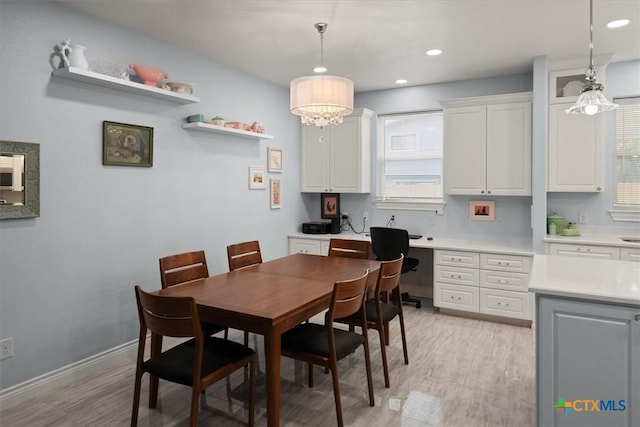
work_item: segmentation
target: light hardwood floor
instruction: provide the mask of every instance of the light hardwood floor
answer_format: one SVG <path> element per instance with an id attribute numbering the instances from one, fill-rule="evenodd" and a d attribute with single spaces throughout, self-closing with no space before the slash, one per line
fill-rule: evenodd
<path id="1" fill-rule="evenodd" d="M 370 342 L 374 379 L 376 407 L 368 406 L 363 354 L 361 350 L 339 362 L 341 392 L 345 424 L 349 426 L 401 426 L 405 427 L 430 426 L 468 427 L 479 426 L 532 426 L 534 422 L 535 394 L 535 354 L 534 333 L 532 329 L 435 313 L 430 304 L 423 304 L 423 308 L 404 307 L 409 349 L 409 365 L 404 365 L 398 321 L 392 322 L 390 345 L 387 350 L 391 379 L 391 389 L 384 388 L 378 336 L 370 331 Z M 124 426 L 130 423 L 135 360 L 131 362 L 57 390 L 45 398 L 33 399 L 0 412 L 0 426 Z M 285 427 L 306 426 L 331 426 L 336 424 L 331 377 L 317 367 L 313 389 L 306 387 L 306 367 L 301 363 L 282 357 L 282 384 L 281 425 Z M 210 387 L 201 401 L 199 425 L 222 427 L 246 425 L 247 418 L 244 376 L 241 369 L 235 375 Z M 188 426 L 190 388 L 161 381 L 158 408 L 148 409 L 148 376 L 144 375 L 139 420 L 139 426 Z M 265 388 L 259 377 L 256 392 L 256 426 L 266 426 Z M 261 337 L 251 334 L 251 346 L 257 346 L 261 365 L 260 372 L 265 372 Z M 232 339 L 242 343 L 242 333 L 233 329 L 230 333 Z M 321 318 L 317 316 L 312 320 L 320 322 Z"/>

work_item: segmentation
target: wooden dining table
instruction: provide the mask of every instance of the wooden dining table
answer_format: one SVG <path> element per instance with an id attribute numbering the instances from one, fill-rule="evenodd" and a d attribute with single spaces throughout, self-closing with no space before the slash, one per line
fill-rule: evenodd
<path id="1" fill-rule="evenodd" d="M 280 418 L 280 374 L 281 334 L 328 308 L 334 283 L 341 280 L 354 279 L 369 269 L 369 282 L 372 286 L 376 281 L 380 266 L 380 261 L 302 254 L 294 254 L 246 268 L 201 279 L 157 291 L 159 295 L 193 297 L 199 308 L 201 320 L 263 335 L 265 348 L 267 413 L 268 427 L 278 426 Z M 159 351 L 157 342 L 152 348 L 152 352 Z"/>

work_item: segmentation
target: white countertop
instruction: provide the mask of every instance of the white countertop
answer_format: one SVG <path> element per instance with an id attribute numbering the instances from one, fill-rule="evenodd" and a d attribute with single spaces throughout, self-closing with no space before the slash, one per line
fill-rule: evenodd
<path id="1" fill-rule="evenodd" d="M 533 256 L 534 253 L 530 244 L 505 244 L 496 242 L 453 239 L 434 237 L 433 240 L 428 240 L 426 235 L 419 239 L 410 239 L 410 247 L 415 248 L 427 248 L 479 252 L 487 252 L 501 254 L 512 255 Z M 319 240 L 330 240 L 332 237 L 344 239 L 361 240 L 371 240 L 367 233 L 358 234 L 354 233 L 324 234 L 306 234 L 298 232 L 289 234 L 289 237 Z"/>
<path id="2" fill-rule="evenodd" d="M 605 227 L 581 225 L 579 223 L 577 226 L 581 236 L 571 236 L 547 235 L 544 241 L 548 243 L 563 243 L 621 247 L 640 248 L 640 242 L 627 242 L 621 239 L 622 237 L 627 238 L 635 238 L 640 239 L 640 227 L 634 228 L 625 228 Z"/>
<path id="3" fill-rule="evenodd" d="M 601 302 L 608 302 L 629 304 L 640 307 L 640 263 L 636 262 L 559 256 L 535 255 L 530 277 L 529 290 L 538 294 L 551 295 L 584 299 Z"/>

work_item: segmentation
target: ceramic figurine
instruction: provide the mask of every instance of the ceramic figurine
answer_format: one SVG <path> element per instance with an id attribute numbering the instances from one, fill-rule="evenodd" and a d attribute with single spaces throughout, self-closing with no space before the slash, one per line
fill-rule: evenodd
<path id="1" fill-rule="evenodd" d="M 68 57 L 68 53 L 71 53 L 70 40 L 71 39 L 66 39 L 57 45 L 56 46 L 57 51 L 58 49 L 58 54 L 61 58 L 63 62 L 64 67 L 69 68 L 70 64 Z"/>

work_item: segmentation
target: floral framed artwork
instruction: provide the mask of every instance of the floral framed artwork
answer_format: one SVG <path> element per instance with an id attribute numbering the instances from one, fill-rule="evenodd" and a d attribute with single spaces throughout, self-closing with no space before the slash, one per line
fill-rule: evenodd
<path id="1" fill-rule="evenodd" d="M 469 201 L 469 214 L 471 220 L 490 221 L 495 221 L 495 201 Z"/>
<path id="2" fill-rule="evenodd" d="M 275 148 L 271 147 L 268 147 L 268 172 L 282 172 L 282 149 Z"/>
<path id="3" fill-rule="evenodd" d="M 153 160 L 153 128 L 144 126 L 106 121 L 103 121 L 103 165 L 128 166 L 151 167 Z"/>
<path id="4" fill-rule="evenodd" d="M 261 167 L 257 167 L 251 166 L 253 167 L 249 167 L 249 189 L 266 189 L 266 177 L 265 168 Z"/>
<path id="5" fill-rule="evenodd" d="M 270 205 L 271 209 L 277 209 L 281 208 L 281 202 L 282 192 L 281 183 L 281 179 L 277 178 L 271 178 L 270 181 Z"/>

